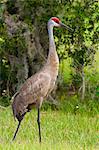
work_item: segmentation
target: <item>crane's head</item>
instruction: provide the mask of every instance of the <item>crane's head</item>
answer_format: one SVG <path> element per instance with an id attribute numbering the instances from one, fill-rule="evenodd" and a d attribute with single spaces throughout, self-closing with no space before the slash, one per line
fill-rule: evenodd
<path id="1" fill-rule="evenodd" d="M 50 25 L 54 27 L 55 26 L 56 27 L 60 27 L 67 28 L 69 30 L 73 31 L 73 29 L 72 29 L 60 21 L 60 19 L 56 17 L 52 17 L 48 22 L 48 26 L 50 26 Z"/>

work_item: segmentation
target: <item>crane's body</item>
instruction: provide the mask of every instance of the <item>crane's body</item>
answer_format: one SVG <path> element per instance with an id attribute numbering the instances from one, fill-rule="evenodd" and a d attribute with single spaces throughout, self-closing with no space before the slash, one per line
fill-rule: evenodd
<path id="1" fill-rule="evenodd" d="M 48 24 L 49 42 L 49 52 L 47 61 L 43 68 L 38 72 L 34 75 L 27 79 L 26 81 L 20 89 L 12 98 L 13 99 L 12 108 L 14 116 L 19 122 L 17 129 L 14 135 L 13 140 L 15 139 L 17 133 L 21 122 L 25 114 L 31 110 L 33 106 L 37 108 L 38 110 L 38 117 L 37 119 L 39 131 L 39 140 L 41 143 L 41 139 L 40 122 L 40 108 L 43 101 L 49 94 L 53 89 L 55 84 L 55 82 L 57 78 L 59 67 L 59 61 L 58 56 L 56 50 L 53 34 L 53 27 L 55 26 L 59 27 L 60 26 L 65 26 L 65 25 L 61 23 L 59 19 L 55 17 L 53 17 L 49 20 Z"/>
<path id="2" fill-rule="evenodd" d="M 49 65 L 45 65 L 42 69 L 43 70 L 41 70 L 33 76 L 32 76 L 29 78 L 27 80 L 20 89 L 15 95 L 13 98 L 14 100 L 12 105 L 13 109 L 14 116 L 17 118 L 18 117 L 19 117 L 25 112 L 29 111 L 32 107 L 33 106 L 35 106 L 37 108 L 41 106 L 42 102 L 49 94 L 52 90 L 55 84 L 56 78 L 58 74 L 58 66 L 57 69 L 53 68 L 52 69 Z M 54 70 L 54 74 L 53 72 Z M 52 75 L 52 79 L 51 77 Z"/>

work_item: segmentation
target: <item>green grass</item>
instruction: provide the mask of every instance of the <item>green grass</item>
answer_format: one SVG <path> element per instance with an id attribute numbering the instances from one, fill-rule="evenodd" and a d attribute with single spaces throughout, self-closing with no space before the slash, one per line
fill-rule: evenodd
<path id="1" fill-rule="evenodd" d="M 36 120 L 37 112 L 36 110 L 33 110 L 25 116 L 18 133 L 15 141 L 13 142 L 12 143 L 12 138 L 14 133 L 17 126 L 17 121 L 15 122 L 13 118 L 12 112 L 10 107 L 5 109 L 0 109 L 0 150 L 51 150 L 98 150 L 99 148 L 98 138 L 99 136 L 99 117 L 98 113 L 94 114 L 95 115 L 90 115 L 86 112 L 87 113 L 82 113 L 82 111 L 78 111 L 76 115 L 72 112 L 68 111 L 53 111 L 50 109 L 46 110 L 48 111 L 41 110 L 41 121 L 42 137 L 42 141 L 41 145 L 39 144 L 38 139 L 38 131 L 37 124 Z"/>

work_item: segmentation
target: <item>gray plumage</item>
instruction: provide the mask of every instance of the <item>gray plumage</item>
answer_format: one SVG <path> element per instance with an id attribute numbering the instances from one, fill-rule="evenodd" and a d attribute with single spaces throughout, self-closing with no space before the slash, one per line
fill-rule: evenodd
<path id="1" fill-rule="evenodd" d="M 28 79 L 27 80 L 20 89 L 19 92 L 17 92 L 13 98 L 12 108 L 13 110 L 14 118 L 15 116 L 18 120 L 18 116 L 19 117 L 23 114 L 31 109 L 33 105 L 34 106 L 37 107 L 37 108 L 41 106 L 42 102 L 48 95 L 52 90 L 54 86 L 56 78 L 56 74 L 57 70 L 55 70 L 54 75 L 52 72 L 51 68 L 47 65 L 45 65 L 43 69 L 39 72 L 32 76 Z M 52 73 L 53 75 L 53 76 L 51 79 Z"/>
<path id="2" fill-rule="evenodd" d="M 43 68 L 37 73 L 36 74 L 32 76 L 28 79 L 26 81 L 20 89 L 12 98 L 13 101 L 12 106 L 13 114 L 14 116 L 19 122 L 17 129 L 14 135 L 13 140 L 15 139 L 17 133 L 21 122 L 25 114 L 30 111 L 33 107 L 36 107 L 38 110 L 38 117 L 37 119 L 39 131 L 39 140 L 41 143 L 41 139 L 40 122 L 40 108 L 43 101 L 49 94 L 53 89 L 55 84 L 55 82 L 57 78 L 59 66 L 59 61 L 54 41 L 53 32 L 53 27 L 56 26 L 56 27 L 65 26 L 65 25 L 61 23 L 59 19 L 55 17 L 52 17 L 48 22 L 49 43 L 49 52 L 47 61 Z"/>

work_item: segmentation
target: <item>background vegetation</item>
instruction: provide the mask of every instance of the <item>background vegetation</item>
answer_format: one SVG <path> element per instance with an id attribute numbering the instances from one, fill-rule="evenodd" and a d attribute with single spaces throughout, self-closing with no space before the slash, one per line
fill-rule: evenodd
<path id="1" fill-rule="evenodd" d="M 60 18 L 60 20 L 66 24 L 74 30 L 72 33 L 66 30 L 62 29 L 55 29 L 54 34 L 57 50 L 59 56 L 60 62 L 60 67 L 59 74 L 55 90 L 52 94 L 53 98 L 49 97 L 45 104 L 43 105 L 42 109 L 42 113 L 46 114 L 43 120 L 43 116 L 41 121 L 43 125 L 44 131 L 43 135 L 45 143 L 42 147 L 42 149 L 46 149 L 46 147 L 51 147 L 48 149 L 55 149 L 54 142 L 56 143 L 56 149 L 58 149 L 58 144 L 61 148 L 60 149 L 66 149 L 63 147 L 67 146 L 67 149 L 87 149 L 91 147 L 94 149 L 98 149 L 98 128 L 99 122 L 97 121 L 99 110 L 99 4 L 98 0 L 1 0 L 0 3 L 0 117 L 0 121 L 1 126 L 0 133 L 0 137 L 1 149 L 4 144 L 7 143 L 5 149 L 11 149 L 9 142 L 12 136 L 15 124 L 12 121 L 11 109 L 5 107 L 10 105 L 12 95 L 18 90 L 25 80 L 40 69 L 46 61 L 48 52 L 48 43 L 47 22 L 51 16 L 55 16 Z M 31 132 L 24 128 L 24 136 L 23 134 L 23 130 L 20 134 L 20 138 L 15 145 L 12 143 L 12 149 L 14 149 L 18 146 L 20 139 L 23 139 L 20 144 L 21 148 L 25 143 L 25 141 L 29 143 L 28 147 L 31 147 L 33 140 L 33 144 L 36 148 L 35 149 L 40 148 L 35 143 L 37 140 L 37 136 L 36 138 L 37 133 L 34 128 L 35 124 L 29 126 L 33 131 L 33 135 L 31 135 Z M 9 118 L 9 123 L 7 127 L 6 123 L 8 122 L 7 118 Z M 26 140 L 29 134 L 31 139 Z M 29 116 L 27 116 L 26 121 L 29 121 Z M 52 121 L 56 119 L 57 117 L 56 124 Z M 30 117 L 32 121 L 32 113 Z M 24 120 L 23 126 L 25 126 L 25 122 Z M 49 132 L 50 128 L 52 133 Z M 35 110 L 33 113 L 36 114 Z M 10 129 L 11 125 L 13 127 Z"/>

